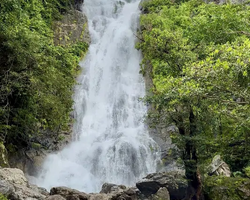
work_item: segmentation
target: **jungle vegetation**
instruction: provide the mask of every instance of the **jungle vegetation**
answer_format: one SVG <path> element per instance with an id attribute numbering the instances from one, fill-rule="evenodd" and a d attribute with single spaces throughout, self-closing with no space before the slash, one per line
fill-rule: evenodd
<path id="1" fill-rule="evenodd" d="M 35 145 L 39 145 L 36 138 L 40 135 L 46 133 L 52 137 L 56 137 L 61 131 L 69 129 L 69 124 L 71 120 L 69 116 L 72 109 L 72 93 L 76 75 L 79 70 L 78 62 L 87 50 L 87 45 L 83 42 L 77 42 L 73 44 L 61 46 L 54 44 L 52 25 L 55 20 L 60 20 L 67 11 L 72 8 L 74 0 L 1 0 L 0 3 L 0 104 L 0 142 L 4 144 L 9 151 L 14 151 L 31 148 Z"/>
<path id="2" fill-rule="evenodd" d="M 173 138 L 182 152 L 182 158 L 185 164 L 187 177 L 196 181 L 198 169 L 202 171 L 202 166 L 207 165 L 216 154 L 220 154 L 233 171 L 246 177 L 246 172 L 250 163 L 250 61 L 250 7 L 246 4 L 235 4 L 227 3 L 220 5 L 214 2 L 206 3 L 200 0 L 183 1 L 179 0 L 146 0 L 142 5 L 143 14 L 140 19 L 141 26 L 140 35 L 140 43 L 137 44 L 137 48 L 142 50 L 144 57 L 142 63 L 142 73 L 149 69 L 153 84 L 150 94 L 145 100 L 152 105 L 154 109 L 148 116 L 152 127 L 162 124 L 165 126 L 176 125 L 180 134 Z"/>

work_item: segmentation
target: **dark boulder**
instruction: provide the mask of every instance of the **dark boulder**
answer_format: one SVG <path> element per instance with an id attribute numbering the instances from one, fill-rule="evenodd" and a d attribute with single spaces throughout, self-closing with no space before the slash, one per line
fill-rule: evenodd
<path id="1" fill-rule="evenodd" d="M 147 196 L 149 196 L 153 194 L 156 194 L 159 189 L 163 187 L 167 188 L 169 192 L 171 199 L 172 200 L 177 200 L 182 199 L 185 197 L 188 186 L 188 182 L 186 178 L 182 175 L 177 172 L 164 172 L 160 173 L 156 173 L 150 174 L 147 176 L 141 181 L 137 183 L 136 184 L 137 188 L 141 191 L 141 193 Z"/>
<path id="2" fill-rule="evenodd" d="M 75 0 L 75 9 L 79 11 L 81 11 L 82 4 L 84 3 L 84 0 Z"/>

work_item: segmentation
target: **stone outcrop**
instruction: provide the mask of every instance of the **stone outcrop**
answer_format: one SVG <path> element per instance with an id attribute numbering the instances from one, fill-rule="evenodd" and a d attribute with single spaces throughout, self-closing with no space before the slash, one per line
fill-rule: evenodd
<path id="1" fill-rule="evenodd" d="M 50 194 L 49 198 L 48 196 L 46 200 L 52 200 L 58 198 L 58 199 L 75 200 L 136 200 L 138 199 L 136 191 L 138 189 L 134 188 L 126 188 L 125 186 L 121 186 L 113 184 L 109 184 L 105 183 L 102 188 L 102 189 L 101 193 L 97 194 L 89 194 L 65 187 L 55 187 L 51 189 Z"/>
<path id="2" fill-rule="evenodd" d="M 68 200 L 88 200 L 90 196 L 90 195 L 87 194 L 83 192 L 80 192 L 76 190 L 65 187 L 55 187 L 50 190 L 50 195 L 54 196 L 55 198 L 55 195 L 58 195 Z"/>
<path id="3" fill-rule="evenodd" d="M 185 197 L 187 188 L 188 188 L 188 183 L 184 176 L 183 175 L 178 173 L 179 172 L 165 172 L 161 173 L 156 173 L 150 174 L 147 176 L 141 181 L 137 183 L 136 184 L 137 188 L 141 191 L 140 192 L 146 196 L 149 196 L 153 194 L 157 194 L 159 190 L 160 189 L 165 187 L 168 191 L 171 198 L 171 200 L 177 200 L 182 199 Z"/>
<path id="4" fill-rule="evenodd" d="M 3 168 L 1 169 L 0 170 L 0 193 L 6 196 L 8 199 L 13 200 L 41 200 L 45 199 L 48 194 L 45 190 L 36 186 L 29 184 L 22 171 L 18 169 L 14 168 Z"/>
<path id="5" fill-rule="evenodd" d="M 92 193 L 88 194 L 77 190 L 65 187 L 55 187 L 51 189 L 49 194 L 44 188 L 38 187 L 34 185 L 29 184 L 24 174 L 20 169 L 12 168 L 0 168 L 0 193 L 4 195 L 11 200 L 171 200 L 177 200 L 181 199 L 185 195 L 185 191 L 187 184 L 185 180 L 181 175 L 172 173 L 159 173 L 151 174 L 141 181 L 137 183 L 137 187 L 127 187 L 123 185 L 117 185 L 109 183 L 104 183 L 100 192 L 101 193 Z"/>
<path id="6" fill-rule="evenodd" d="M 56 45 L 68 45 L 76 43 L 78 41 L 84 42 L 88 44 L 90 44 L 90 37 L 88 27 L 88 21 L 86 16 L 81 12 L 77 10 L 72 10 L 70 11 L 64 15 L 62 20 L 55 22 L 53 26 L 54 32 L 54 41 Z"/>
<path id="7" fill-rule="evenodd" d="M 119 192 L 124 190 L 125 188 L 126 190 L 126 186 L 122 185 L 118 185 L 110 183 L 105 183 L 102 185 L 102 189 L 101 189 L 100 193 L 104 193 L 106 194 L 114 192 Z"/>
<path id="8" fill-rule="evenodd" d="M 156 194 L 152 196 L 152 200 L 170 200 L 170 196 L 168 190 L 164 187 L 163 187 L 159 189 Z"/>
<path id="9" fill-rule="evenodd" d="M 184 175 L 185 174 L 185 170 L 184 163 L 181 158 L 181 152 L 177 147 L 175 144 L 173 144 L 171 137 L 179 134 L 178 128 L 176 126 L 172 125 L 165 128 L 163 124 L 163 127 L 158 126 L 158 136 L 162 141 L 163 139 L 163 143 L 161 143 L 160 142 L 162 151 L 161 150 L 162 165 L 161 169 L 158 170 L 160 171 L 165 172 L 173 171 L 177 171 L 182 174 Z"/>
<path id="10" fill-rule="evenodd" d="M 84 0 L 76 0 L 74 1 L 75 5 L 75 9 L 79 11 L 81 11 L 81 8 L 84 2 Z"/>
<path id="11" fill-rule="evenodd" d="M 61 140 L 57 138 L 52 138 L 47 135 L 52 135 L 51 133 L 49 134 L 43 133 L 41 137 L 37 137 L 36 139 L 39 143 L 42 146 L 35 148 L 35 147 L 29 150 L 18 150 L 20 151 L 13 153 L 15 154 L 9 154 L 9 163 L 11 167 L 13 167 L 21 169 L 25 174 L 29 174 L 31 176 L 35 176 L 39 170 L 42 165 L 45 158 L 47 154 L 60 150 L 71 141 L 71 133 L 66 132 L 61 134 L 62 139 Z"/>
<path id="12" fill-rule="evenodd" d="M 229 166 L 221 159 L 220 155 L 217 155 L 213 158 L 212 162 L 208 168 L 208 171 L 209 175 L 218 175 L 216 176 L 220 175 L 224 176 L 229 177 L 231 176 L 231 172 Z"/>

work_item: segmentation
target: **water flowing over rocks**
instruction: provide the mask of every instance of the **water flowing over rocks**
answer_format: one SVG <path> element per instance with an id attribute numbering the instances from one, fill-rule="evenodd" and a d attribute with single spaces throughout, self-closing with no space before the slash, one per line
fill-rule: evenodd
<path id="1" fill-rule="evenodd" d="M 79 84 L 76 88 L 74 115 L 76 122 L 74 126 L 75 135 L 79 140 L 73 142 L 66 148 L 56 154 L 51 155 L 47 158 L 37 182 L 39 185 L 48 189 L 52 188 L 47 199 L 64 199 L 71 200 L 75 199 L 102 200 L 125 200 L 146 199 L 151 200 L 175 198 L 173 193 L 177 192 L 181 197 L 185 195 L 186 182 L 180 177 L 185 173 L 182 165 L 178 165 L 176 161 L 179 157 L 178 149 L 172 143 L 170 136 L 175 130 L 172 126 L 166 129 L 159 127 L 154 136 L 155 142 L 148 134 L 148 130 L 143 122 L 143 118 L 147 111 L 142 102 L 137 103 L 139 98 L 145 96 L 145 88 L 143 80 L 139 75 L 141 54 L 134 48 L 135 40 L 134 33 L 137 29 L 139 12 L 137 8 L 140 1 L 120 1 L 114 0 L 105 2 L 98 0 L 85 0 L 85 6 L 83 10 L 88 17 L 88 21 L 91 38 L 90 52 L 83 64 L 83 73 L 79 78 Z M 66 45 L 80 37 L 90 42 L 86 29 L 87 19 L 78 11 L 73 11 L 73 14 L 66 15 L 62 21 L 58 22 L 55 29 L 56 34 L 55 43 L 59 45 Z M 137 183 L 138 188 L 128 187 L 119 184 L 132 185 L 146 174 L 156 171 L 156 164 L 159 160 L 158 145 L 161 145 L 161 155 L 163 166 L 159 167 L 162 171 L 173 171 L 169 174 L 161 173 L 148 175 L 144 180 Z M 118 184 L 104 184 L 100 194 L 88 194 L 72 189 L 66 188 L 71 187 L 82 191 L 91 192 L 99 191 L 102 184 L 107 181 Z M 30 159 L 26 163 L 32 163 L 37 157 L 37 151 L 26 154 Z M 44 153 L 41 160 L 35 162 L 40 166 L 46 154 Z M 77 24 L 71 24 L 74 16 L 78 19 Z M 65 185 L 67 187 L 55 187 L 55 186 Z"/>
<path id="2" fill-rule="evenodd" d="M 96 192 L 100 191 L 102 184 L 108 182 L 130 186 L 134 185 L 136 181 L 150 173 L 155 172 L 159 158 L 159 148 L 155 141 L 149 136 L 146 124 L 144 122 L 144 117 L 147 113 L 147 109 L 143 102 L 138 100 L 145 96 L 145 85 L 142 77 L 139 73 L 140 69 L 141 54 L 135 47 L 136 38 L 134 34 L 137 30 L 138 24 L 138 18 L 140 13 L 138 9 L 139 0 L 111 0 L 107 1 L 99 0 L 84 0 L 83 11 L 88 19 L 89 30 L 91 37 L 91 43 L 89 47 L 89 51 L 81 65 L 83 69 L 75 89 L 74 102 L 74 140 L 62 150 L 47 157 L 44 163 L 35 183 L 48 189 L 57 186 L 64 186 L 87 192 Z M 57 42 L 66 42 L 62 40 Z"/>
<path id="3" fill-rule="evenodd" d="M 14 154 L 9 154 L 9 163 L 11 167 L 15 167 L 21 169 L 27 174 L 33 176 L 37 175 L 46 157 L 49 153 L 56 152 L 63 149 L 72 139 L 72 126 L 70 123 L 69 126 L 71 131 L 67 132 L 61 132 L 60 135 L 51 133 L 47 130 L 42 132 L 40 136 L 35 138 L 36 140 L 37 147 L 30 148 L 29 150 L 21 150 Z M 57 45 L 69 45 L 74 44 L 78 42 L 84 42 L 88 44 L 91 42 L 88 27 L 88 21 L 86 15 L 82 12 L 79 11 L 82 6 L 83 0 L 75 0 L 75 9 L 80 8 L 76 10 L 73 9 L 66 13 L 61 20 L 53 23 L 54 37 L 54 43 Z M 8 167 L 8 163 L 6 159 L 7 155 L 3 145 L 2 146 L 0 142 L 0 152 L 1 156 L 0 161 L 2 166 Z M 55 135 L 58 137 L 51 138 L 51 135 Z"/>

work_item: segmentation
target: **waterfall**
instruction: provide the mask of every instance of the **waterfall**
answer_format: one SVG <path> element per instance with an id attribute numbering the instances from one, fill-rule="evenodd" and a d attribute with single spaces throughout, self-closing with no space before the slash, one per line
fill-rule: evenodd
<path id="1" fill-rule="evenodd" d="M 141 54 L 134 48 L 136 39 L 134 35 L 137 31 L 139 12 L 138 8 L 139 0 L 85 0 L 83 9 L 88 18 L 88 23 L 92 41 L 89 48 L 89 52 L 84 61 L 79 64 L 82 66 L 82 73 L 78 79 L 79 84 L 76 86 L 74 98 L 74 111 L 75 119 L 74 130 L 75 140 L 61 151 L 57 153 L 49 155 L 43 164 L 41 172 L 36 182 L 40 186 L 48 189 L 54 186 L 66 186 L 86 192 L 99 192 L 103 183 L 105 182 L 128 185 L 135 185 L 135 182 L 147 174 L 156 171 L 156 153 L 157 145 L 150 137 L 143 121 L 147 111 L 146 107 L 139 99 L 145 96 L 145 88 L 144 81 L 139 73 Z"/>

